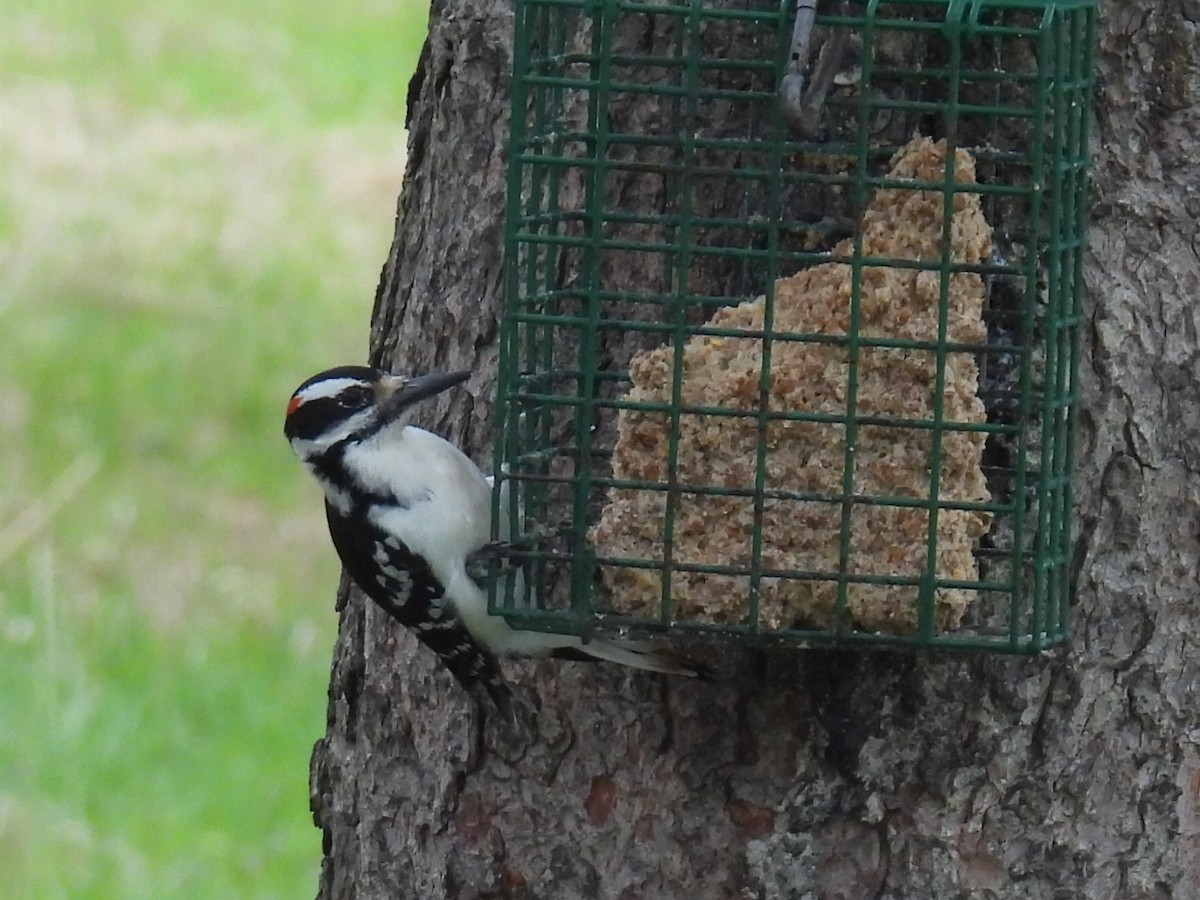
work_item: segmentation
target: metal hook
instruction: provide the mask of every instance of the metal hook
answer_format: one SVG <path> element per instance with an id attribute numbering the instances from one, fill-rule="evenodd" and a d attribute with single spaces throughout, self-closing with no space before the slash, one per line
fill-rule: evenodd
<path id="1" fill-rule="evenodd" d="M 817 12 L 817 0 L 796 0 L 796 12 L 786 73 L 780 83 L 779 98 L 784 119 L 792 131 L 802 137 L 811 137 L 817 132 L 820 112 L 827 94 L 834 82 L 848 40 L 848 30 L 843 27 L 834 28 L 822 48 L 813 69 L 811 82 L 806 86 L 803 71 L 807 68 L 811 51 L 811 38 Z"/>
<path id="2" fill-rule="evenodd" d="M 795 129 L 801 119 L 805 81 L 803 73 L 808 66 L 812 31 L 816 17 L 816 0 L 796 0 L 796 10 L 791 40 L 789 58 L 785 74 L 780 85 L 780 100 L 783 113 L 789 125 Z"/>

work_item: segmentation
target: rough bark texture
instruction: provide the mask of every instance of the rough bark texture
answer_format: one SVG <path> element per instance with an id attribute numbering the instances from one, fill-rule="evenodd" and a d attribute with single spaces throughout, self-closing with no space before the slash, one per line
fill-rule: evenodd
<path id="1" fill-rule="evenodd" d="M 643 897 L 746 898 L 1200 898 L 1200 655 L 1194 635 L 1200 628 L 1200 241 L 1200 4 L 1192 0 L 1106 5 L 1100 41 L 1093 206 L 1077 470 L 1076 636 L 1069 652 L 1036 660 L 818 652 L 767 656 L 730 652 L 720 684 L 666 681 L 576 664 L 506 664 L 509 674 L 541 703 L 535 738 L 519 741 L 481 722 L 464 694 L 413 639 L 355 596 L 344 605 L 330 688 L 328 732 L 312 756 L 312 804 L 326 841 L 321 898 Z M 395 243 L 382 275 L 375 329 L 378 358 L 407 369 L 474 367 L 478 377 L 431 408 L 429 422 L 487 462 L 500 264 L 511 11 L 467 0 L 439 0 L 413 98 L 409 164 Z"/>

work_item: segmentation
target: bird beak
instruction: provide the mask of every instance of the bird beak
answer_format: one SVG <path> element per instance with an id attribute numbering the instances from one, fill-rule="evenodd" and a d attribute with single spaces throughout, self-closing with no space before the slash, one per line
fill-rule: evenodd
<path id="1" fill-rule="evenodd" d="M 450 373 L 438 373 L 412 377 L 389 375 L 380 380 L 380 403 L 385 409 L 387 418 L 397 415 L 420 400 L 433 396 L 468 379 L 472 373 L 468 371 Z"/>

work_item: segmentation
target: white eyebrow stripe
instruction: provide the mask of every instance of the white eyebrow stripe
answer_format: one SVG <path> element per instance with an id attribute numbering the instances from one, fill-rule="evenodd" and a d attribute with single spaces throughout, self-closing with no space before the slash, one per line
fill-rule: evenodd
<path id="1" fill-rule="evenodd" d="M 349 387 L 363 383 L 360 379 L 345 377 L 320 381 L 309 386 L 296 395 L 303 403 L 314 399 L 333 398 Z"/>

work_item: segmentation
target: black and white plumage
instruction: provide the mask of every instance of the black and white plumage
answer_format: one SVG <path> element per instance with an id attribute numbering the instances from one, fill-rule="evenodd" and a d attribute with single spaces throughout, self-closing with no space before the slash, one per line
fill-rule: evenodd
<path id="1" fill-rule="evenodd" d="M 331 539 L 350 577 L 373 600 L 435 652 L 463 686 L 482 685 L 499 708 L 511 713 L 511 698 L 495 659 L 498 654 L 603 659 L 650 671 L 695 676 L 702 670 L 642 641 L 582 641 L 579 637 L 512 629 L 503 617 L 487 614 L 487 587 L 472 577 L 468 562 L 491 541 L 491 482 L 465 454 L 443 438 L 406 423 L 406 411 L 417 402 L 465 381 L 470 372 L 406 377 L 360 366 L 334 368 L 308 379 L 294 393 L 288 405 L 284 432 L 295 452 L 324 490 Z"/>

